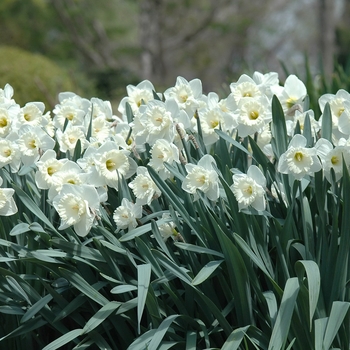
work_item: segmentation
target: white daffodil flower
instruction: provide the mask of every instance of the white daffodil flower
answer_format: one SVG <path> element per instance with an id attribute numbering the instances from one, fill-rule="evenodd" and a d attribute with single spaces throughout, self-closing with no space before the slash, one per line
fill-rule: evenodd
<path id="1" fill-rule="evenodd" d="M 142 105 L 139 110 L 139 114 L 136 115 L 133 130 L 135 134 L 135 142 L 137 146 L 141 146 L 147 143 L 152 146 L 154 145 L 157 139 L 165 139 L 170 142 L 174 141 L 175 133 L 174 117 L 175 119 L 179 113 L 179 109 L 175 101 L 171 99 L 166 101 L 165 103 L 161 101 L 155 100 L 150 101 L 147 105 Z"/>
<path id="2" fill-rule="evenodd" d="M 15 99 L 12 99 L 14 93 L 14 89 L 13 88 L 10 84 L 6 84 L 4 88 L 5 89 L 0 89 L 0 104 L 3 105 L 9 106 L 14 105 L 16 104 L 14 100 Z"/>
<path id="3" fill-rule="evenodd" d="M 39 189 L 48 189 L 58 181 L 55 179 L 54 174 L 61 170 L 63 166 L 69 160 L 65 158 L 58 160 L 55 150 L 47 150 L 42 156 L 39 161 L 36 162 L 38 169 L 35 174 L 35 178 L 36 184 Z"/>
<path id="4" fill-rule="evenodd" d="M 170 173 L 165 167 L 164 164 L 165 162 L 171 164 L 175 162 L 179 163 L 179 151 L 177 147 L 173 144 L 168 142 L 168 141 L 163 139 L 159 139 L 153 146 L 150 152 L 152 156 L 148 166 L 150 166 L 159 173 L 160 177 L 164 180 L 172 175 Z"/>
<path id="5" fill-rule="evenodd" d="M 215 133 L 215 130 L 220 128 L 223 122 L 223 115 L 221 109 L 217 108 L 213 109 L 203 108 L 198 111 L 201 127 L 202 129 L 203 141 L 206 146 L 209 146 L 215 143 L 219 138 L 218 134 Z"/>
<path id="6" fill-rule="evenodd" d="M 216 165 L 215 159 L 210 155 L 206 154 L 199 161 L 197 165 L 191 164 L 186 164 L 187 175 L 182 184 L 182 189 L 187 192 L 196 195 L 196 190 L 201 190 L 210 200 L 215 201 L 219 198 L 219 181 L 217 172 L 214 169 L 212 165 L 213 163 Z"/>
<path id="7" fill-rule="evenodd" d="M 292 117 L 296 109 L 294 108 L 298 105 L 301 104 L 307 93 L 306 87 L 303 82 L 294 75 L 289 75 L 286 80 L 283 87 L 278 85 L 274 85 L 270 87 L 272 93 L 276 95 L 278 98 L 286 115 Z"/>
<path id="8" fill-rule="evenodd" d="M 14 122 L 20 110 L 20 109 L 18 105 L 12 105 L 7 108 L 6 109 L 4 105 L 0 105 L 0 137 L 4 138 L 5 137 L 10 134 L 11 131 L 15 131 L 16 129 L 14 125 Z"/>
<path id="9" fill-rule="evenodd" d="M 239 104 L 239 109 L 235 112 L 238 113 L 237 118 L 237 127 L 238 135 L 243 138 L 249 135 L 252 135 L 257 132 L 261 132 L 264 128 L 272 119 L 272 115 L 270 105 L 268 100 L 265 95 L 259 98 L 244 98 Z"/>
<path id="10" fill-rule="evenodd" d="M 87 184 L 88 175 L 80 168 L 78 164 L 72 161 L 68 160 L 60 167 L 60 169 L 52 174 L 51 183 L 48 193 L 48 198 L 50 202 L 61 190 L 63 185 L 68 183 L 72 185 L 78 185 Z"/>
<path id="11" fill-rule="evenodd" d="M 128 102 L 134 114 L 136 114 L 139 108 L 142 104 L 146 104 L 150 101 L 154 99 L 153 92 L 155 89 L 152 83 L 148 80 L 144 80 L 136 86 L 132 85 L 128 85 L 126 88 L 128 96 L 124 97 L 121 101 L 118 107 L 118 111 L 123 115 L 123 120 L 125 121 L 127 120 L 126 115 L 126 103 Z M 158 93 L 158 95 L 161 99 L 162 95 Z"/>
<path id="12" fill-rule="evenodd" d="M 198 79 L 194 79 L 189 82 L 184 78 L 179 76 L 177 78 L 175 86 L 168 89 L 164 92 L 164 95 L 167 100 L 171 98 L 175 100 L 178 105 L 180 109 L 185 110 L 189 117 L 192 118 L 196 110 L 197 109 L 205 105 L 203 101 L 202 86 L 202 82 Z"/>
<path id="13" fill-rule="evenodd" d="M 130 152 L 126 150 L 120 149 L 117 143 L 111 141 L 107 141 L 93 153 L 93 159 L 95 167 L 91 167 L 91 172 L 89 175 L 89 183 L 93 184 L 97 187 L 106 185 L 113 188 L 118 189 L 118 181 L 120 176 L 124 176 L 124 178 L 128 179 L 136 172 L 137 166 L 136 162 L 129 157 Z"/>
<path id="14" fill-rule="evenodd" d="M 14 193 L 15 193 L 14 189 L 10 188 L 0 188 L 0 216 L 9 216 L 15 214 L 18 210 L 15 202 L 13 198 Z M 3 180 L 0 176 L 0 187 L 3 183 Z"/>
<path id="15" fill-rule="evenodd" d="M 84 125 L 84 118 L 87 112 L 83 110 L 78 108 L 75 104 L 71 102 L 68 102 L 64 104 L 60 104 L 56 105 L 53 111 L 54 115 L 53 122 L 55 127 L 62 130 L 64 127 L 66 120 L 68 120 L 68 124 L 79 125 Z"/>
<path id="16" fill-rule="evenodd" d="M 258 167 L 252 164 L 248 169 L 247 174 L 233 174 L 233 185 L 230 187 L 238 203 L 239 211 L 250 206 L 259 211 L 265 210 L 266 206 L 265 196 L 266 178 Z"/>
<path id="17" fill-rule="evenodd" d="M 84 132 L 85 130 L 83 126 L 78 126 L 69 124 L 63 132 L 60 128 L 56 130 L 56 139 L 59 144 L 61 152 L 65 153 L 68 151 L 72 153 L 74 152 L 78 140 L 80 140 L 81 146 L 81 153 L 87 147 L 89 143 L 87 140 Z"/>
<path id="18" fill-rule="evenodd" d="M 286 121 L 287 131 L 288 136 L 293 136 L 294 134 L 297 123 L 299 122 L 300 129 L 303 133 L 306 115 L 309 115 L 310 123 L 313 134 L 315 136 L 320 129 L 320 123 L 317 121 L 315 119 L 313 110 L 310 110 L 303 112 L 296 110 L 294 115 L 293 120 L 288 120 Z"/>
<path id="19" fill-rule="evenodd" d="M 86 113 L 88 112 L 90 105 L 91 104 L 89 100 L 81 97 L 75 93 L 71 92 L 62 92 L 58 94 L 59 105 L 68 105 L 73 106 L 78 109 L 82 110 Z"/>
<path id="20" fill-rule="evenodd" d="M 47 120 L 43 118 L 43 114 L 45 109 L 45 107 L 44 103 L 40 102 L 29 102 L 22 108 L 20 110 L 17 116 L 16 125 L 17 123 L 16 129 L 18 129 L 23 125 L 28 124 L 34 126 L 38 126 L 43 127 L 47 124 L 46 123 Z"/>
<path id="21" fill-rule="evenodd" d="M 137 169 L 137 175 L 134 180 L 129 183 L 129 187 L 132 189 L 134 194 L 136 198 L 136 204 L 141 205 L 150 205 L 153 200 L 161 195 L 161 192 L 152 179 L 148 172 L 146 167 L 139 166 Z"/>
<path id="22" fill-rule="evenodd" d="M 19 136 L 18 141 L 19 149 L 21 153 L 21 159 L 24 165 L 31 165 L 35 163 L 43 152 L 49 149 L 53 149 L 55 145 L 55 140 L 48 135 L 43 129 L 38 126 L 33 126 L 26 124 L 21 127 L 18 131 Z"/>
<path id="23" fill-rule="evenodd" d="M 247 75 L 243 74 L 244 75 L 241 75 L 237 82 L 233 83 L 230 84 L 230 88 L 235 101 L 237 105 L 243 100 L 247 98 L 259 99 L 262 95 L 262 93 L 255 81 Z"/>
<path id="24" fill-rule="evenodd" d="M 320 157 L 325 177 L 330 182 L 332 181 L 331 174 L 331 169 L 333 169 L 335 174 L 335 181 L 337 181 L 342 177 L 343 173 L 343 158 L 348 167 L 350 164 L 350 147 L 344 144 L 333 147 L 332 143 L 325 139 L 321 138 L 316 142 L 315 147 L 317 151 L 317 155 Z"/>
<path id="25" fill-rule="evenodd" d="M 142 206 L 138 204 L 134 204 L 124 197 L 120 206 L 114 211 L 113 215 L 113 219 L 117 226 L 117 230 L 126 229 L 130 230 L 138 226 L 137 219 L 140 219 L 142 216 Z"/>
<path id="26" fill-rule="evenodd" d="M 12 173 L 18 172 L 21 162 L 21 153 L 17 144 L 18 136 L 16 132 L 11 132 L 6 138 L 0 139 L 0 168 L 5 167 L 3 166 L 9 165 Z"/>
<path id="27" fill-rule="evenodd" d="M 292 139 L 290 143 L 286 152 L 282 154 L 279 160 L 278 165 L 278 171 L 284 174 L 291 174 L 295 179 L 300 180 L 306 175 L 312 175 L 320 170 L 321 170 L 322 166 L 318 157 L 317 156 L 317 152 L 315 148 L 306 148 L 307 140 L 303 135 L 296 134 Z"/>
<path id="28" fill-rule="evenodd" d="M 176 226 L 174 222 L 172 221 L 170 221 L 164 224 L 158 224 L 159 231 L 164 241 L 168 241 L 166 240 L 171 237 L 174 241 L 175 240 L 179 238 L 179 233 L 176 229 Z M 167 213 L 163 213 L 162 215 L 162 219 L 170 219 L 171 217 L 171 215 Z"/>
<path id="29" fill-rule="evenodd" d="M 95 139 L 96 139 L 97 142 L 101 144 L 108 140 L 112 135 L 111 123 L 106 120 L 104 116 L 99 116 L 91 120 L 92 125 L 91 126 L 91 137 Z"/>
<path id="30" fill-rule="evenodd" d="M 60 225 L 58 229 L 63 230 L 73 225 L 76 234 L 82 237 L 86 236 L 89 232 L 99 212 L 99 196 L 94 186 L 86 185 L 85 184 L 78 186 L 70 184 L 64 184 L 59 194 L 53 198 L 53 205 L 60 217 L 61 221 Z"/>
<path id="31" fill-rule="evenodd" d="M 110 101 L 106 101 L 93 97 L 95 98 L 91 98 L 91 103 L 87 114 L 88 118 L 87 118 L 89 123 L 92 116 L 92 119 L 101 118 L 101 117 L 110 122 L 112 121 L 113 117 L 112 107 Z"/>
<path id="32" fill-rule="evenodd" d="M 270 72 L 265 74 L 255 71 L 253 74 L 252 78 L 262 92 L 264 94 L 270 99 L 272 98 L 273 94 L 271 90 L 272 85 L 273 86 L 279 86 L 279 82 L 278 73 L 274 72 Z"/>
<path id="33" fill-rule="evenodd" d="M 326 104 L 329 103 L 330 108 L 332 116 L 332 120 L 333 128 L 337 128 L 338 126 L 338 121 L 341 115 L 345 112 L 347 107 L 343 104 L 347 101 L 350 102 L 350 93 L 342 89 L 339 89 L 336 94 L 330 94 L 328 93 L 321 96 L 318 101 L 322 114 L 320 118 L 321 122 L 324 110 Z"/>

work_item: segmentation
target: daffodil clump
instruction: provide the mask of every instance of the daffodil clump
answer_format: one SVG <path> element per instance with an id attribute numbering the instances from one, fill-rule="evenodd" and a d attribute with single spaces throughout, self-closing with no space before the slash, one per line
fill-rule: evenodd
<path id="1" fill-rule="evenodd" d="M 178 77 L 174 86 L 160 93 L 147 79 L 136 86 L 129 85 L 115 115 L 109 102 L 96 98 L 87 99 L 70 92 L 61 92 L 54 110 L 46 112 L 43 102 L 30 102 L 22 107 L 15 102 L 13 89 L 7 84 L 0 92 L 0 215 L 8 219 L 1 227 L 0 258 L 11 269 L 24 255 L 29 263 L 38 258 L 47 274 L 40 278 L 42 295 L 53 295 L 39 307 L 39 297 L 24 299 L 21 308 L 12 297 L 0 301 L 0 312 L 24 315 L 27 307 L 37 310 L 20 322 L 31 322 L 27 329 L 31 331 L 47 323 L 52 328 L 84 302 L 79 293 L 94 301 L 93 316 L 84 323 L 80 314 L 74 314 L 75 333 L 60 322 L 57 329 L 59 341 L 50 338 L 52 350 L 60 344 L 98 344 L 98 348 L 159 349 L 174 347 L 179 349 L 212 348 L 238 349 L 243 339 L 262 349 L 306 348 L 325 349 L 332 344 L 340 348 L 346 343 L 335 335 L 344 320 L 341 332 L 349 334 L 345 317 L 350 301 L 346 283 L 350 278 L 350 272 L 337 259 L 338 251 L 347 267 L 349 261 L 348 240 L 343 237 L 350 229 L 347 225 L 350 155 L 350 94 L 344 90 L 320 96 L 319 105 L 322 115 L 316 120 L 304 83 L 292 74 L 281 85 L 277 73 L 262 74 L 256 71 L 252 76 L 242 75 L 222 98 L 215 92 L 203 93 L 201 81 Z M 0 286 L 5 294 L 15 288 L 20 299 L 29 291 L 13 275 L 6 283 L 0 279 Z M 61 296 L 76 287 L 78 302 L 74 307 Z M 335 302 L 345 310 L 327 329 Z M 113 343 L 113 329 L 120 321 L 124 323 L 117 342 Z M 0 341 L 22 333 L 14 327 L 11 332 L 0 336 Z M 338 278 L 336 268 L 330 267 L 334 260 L 343 274 Z M 321 279 L 322 273 L 338 280 L 331 282 Z M 16 237 L 18 242 L 5 244 L 7 237 Z M 307 318 L 307 327 L 300 332 L 303 317 Z M 342 290 L 327 290 L 333 282 Z M 86 265 L 90 272 L 80 273 L 80 266 Z M 118 318 L 102 325 L 111 314 Z M 103 329 L 105 336 L 90 332 Z M 127 313 L 136 307 L 138 316 Z M 34 324 L 38 314 L 43 321 Z M 57 303 L 53 308 L 50 303 L 52 297 Z M 69 310 L 61 315 L 59 308 Z"/>

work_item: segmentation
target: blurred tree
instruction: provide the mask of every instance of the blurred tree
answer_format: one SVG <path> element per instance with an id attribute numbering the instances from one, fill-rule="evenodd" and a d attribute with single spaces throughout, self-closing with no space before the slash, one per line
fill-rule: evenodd
<path id="1" fill-rule="evenodd" d="M 318 0 L 319 4 L 319 50 L 321 69 L 323 68 L 326 79 L 329 81 L 334 70 L 335 43 L 335 32 L 336 26 L 334 8 L 334 0 Z"/>
<path id="2" fill-rule="evenodd" d="M 14 99 L 22 106 L 26 103 L 32 101 L 39 101 L 44 102 L 47 108 L 53 108 L 57 102 L 57 94 L 62 91 L 74 91 L 79 94 L 79 88 L 71 78 L 69 71 L 60 67 L 56 63 L 42 55 L 37 54 L 33 54 L 22 49 L 6 46 L 0 46 L 0 88 L 3 88 L 8 82 L 15 90 Z"/>

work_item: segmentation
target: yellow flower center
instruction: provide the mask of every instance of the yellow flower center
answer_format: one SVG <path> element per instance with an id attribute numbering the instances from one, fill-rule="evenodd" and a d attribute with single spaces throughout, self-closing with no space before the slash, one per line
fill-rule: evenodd
<path id="1" fill-rule="evenodd" d="M 290 108 L 294 106 L 297 100 L 296 98 L 292 97 L 291 97 L 287 99 L 286 104 L 288 108 Z"/>
<path id="2" fill-rule="evenodd" d="M 112 159 L 108 159 L 106 162 L 106 168 L 110 171 L 114 171 L 116 168 L 116 164 Z"/>
<path id="3" fill-rule="evenodd" d="M 303 156 L 302 152 L 296 152 L 294 156 L 294 157 L 297 162 L 301 162 L 303 160 Z"/>
<path id="4" fill-rule="evenodd" d="M 331 160 L 332 165 L 335 165 L 339 163 L 339 158 L 337 156 L 333 156 L 332 155 Z"/>
<path id="5" fill-rule="evenodd" d="M 6 127 L 8 124 L 7 118 L 3 117 L 1 117 L 0 120 L 0 127 Z"/>
<path id="6" fill-rule="evenodd" d="M 48 175 L 52 176 L 55 172 L 55 169 L 52 167 L 48 167 L 47 170 Z"/>
<path id="7" fill-rule="evenodd" d="M 251 111 L 249 115 L 250 120 L 255 120 L 259 117 L 259 113 L 256 111 Z"/>
<path id="8" fill-rule="evenodd" d="M 341 115 L 345 110 L 345 108 L 343 107 L 341 108 L 339 108 L 338 113 L 338 117 L 342 116 Z"/>
<path id="9" fill-rule="evenodd" d="M 36 148 L 36 144 L 35 140 L 31 140 L 28 144 L 28 148 L 35 149 Z"/>
<path id="10" fill-rule="evenodd" d="M 245 92 L 243 95 L 243 97 L 252 97 L 251 93 L 249 92 Z"/>
<path id="11" fill-rule="evenodd" d="M 72 113 L 68 113 L 66 116 L 66 118 L 70 121 L 72 121 L 74 117 L 74 114 Z"/>
<path id="12" fill-rule="evenodd" d="M 247 194 L 252 195 L 253 191 L 253 189 L 251 185 L 248 185 L 244 190 Z"/>
<path id="13" fill-rule="evenodd" d="M 5 157 L 9 157 L 10 156 L 12 152 L 10 148 L 8 149 L 6 149 L 3 153 Z"/>
<path id="14" fill-rule="evenodd" d="M 210 123 L 212 128 L 214 128 L 218 126 L 219 125 L 219 121 L 215 120 L 216 121 L 211 121 Z"/>

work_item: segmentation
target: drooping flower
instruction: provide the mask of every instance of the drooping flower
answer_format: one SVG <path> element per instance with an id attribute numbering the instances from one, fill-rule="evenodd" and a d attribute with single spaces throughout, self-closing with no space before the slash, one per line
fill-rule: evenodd
<path id="1" fill-rule="evenodd" d="M 78 186 L 70 184 L 64 184 L 60 192 L 53 200 L 53 205 L 60 217 L 61 221 L 60 225 L 58 229 L 63 230 L 73 225 L 76 234 L 83 237 L 89 233 L 94 222 L 99 212 L 99 196 L 94 186 L 86 185 L 85 184 Z"/>
<path id="2" fill-rule="evenodd" d="M 137 169 L 137 175 L 134 180 L 129 183 L 129 187 L 132 189 L 134 194 L 136 198 L 136 204 L 141 205 L 151 205 L 152 200 L 160 196 L 161 192 L 152 179 L 148 172 L 147 168 L 140 165 Z"/>
<path id="3" fill-rule="evenodd" d="M 169 221 L 169 222 L 162 224 L 158 224 L 158 228 L 161 235 L 164 241 L 171 237 L 174 241 L 175 240 L 179 238 L 179 233 L 176 229 L 176 225 L 173 221 Z M 171 217 L 172 216 L 168 213 L 163 213 L 162 215 L 162 219 L 170 219 Z"/>
<path id="4" fill-rule="evenodd" d="M 239 211 L 250 206 L 259 211 L 265 210 L 266 205 L 265 196 L 266 178 L 258 167 L 252 164 L 248 169 L 247 174 L 233 174 L 233 185 L 230 187 L 238 203 Z"/>
<path id="5" fill-rule="evenodd" d="M 301 104 L 307 93 L 306 87 L 303 82 L 294 75 L 289 75 L 286 80 L 283 87 L 278 85 L 274 85 L 270 88 L 273 94 L 275 94 L 278 98 L 286 115 L 289 116 L 293 116 L 297 106 Z"/>
<path id="6" fill-rule="evenodd" d="M 295 179 L 300 180 L 306 175 L 312 175 L 317 171 L 321 170 L 322 166 L 318 157 L 317 156 L 317 152 L 315 148 L 306 148 L 307 140 L 303 135 L 297 134 L 292 139 L 290 143 L 286 152 L 282 154 L 279 160 L 278 165 L 278 171 L 284 174 L 291 174 Z"/>
<path id="7" fill-rule="evenodd" d="M 140 219 L 142 216 L 142 206 L 138 204 L 134 204 L 124 197 L 120 206 L 114 211 L 113 218 L 117 226 L 117 230 L 126 229 L 130 230 L 138 226 L 137 219 Z"/>
<path id="8" fill-rule="evenodd" d="M 214 169 L 212 163 L 216 164 L 215 160 L 212 156 L 207 154 L 202 157 L 199 161 L 197 165 L 191 164 L 186 164 L 187 175 L 182 184 L 182 189 L 187 192 L 195 195 L 197 190 L 201 190 L 210 200 L 215 201 L 219 198 L 219 181 L 217 172 Z"/>
<path id="9" fill-rule="evenodd" d="M 0 216 L 9 216 L 15 214 L 18 210 L 15 202 L 13 198 L 14 193 L 15 193 L 14 189 L 10 188 L 0 188 Z M 3 183 L 3 180 L 0 176 L 0 187 Z"/>

